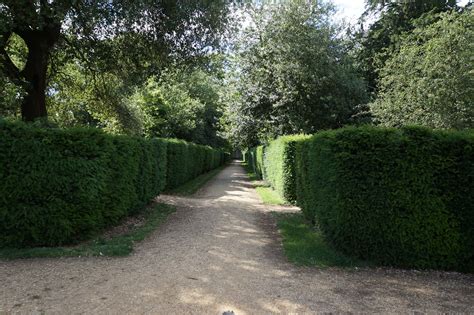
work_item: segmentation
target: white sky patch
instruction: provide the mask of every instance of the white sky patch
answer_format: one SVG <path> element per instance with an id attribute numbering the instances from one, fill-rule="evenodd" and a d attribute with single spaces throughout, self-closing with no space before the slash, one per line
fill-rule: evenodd
<path id="1" fill-rule="evenodd" d="M 336 17 L 338 19 L 345 20 L 351 24 L 355 24 L 360 16 L 361 16 L 365 9 L 365 0 L 333 0 L 333 2 L 336 6 L 337 10 Z"/>
<path id="2" fill-rule="evenodd" d="M 365 0 L 331 0 L 337 7 L 338 11 L 335 17 L 336 19 L 345 20 L 352 24 L 356 24 L 359 17 L 361 16 L 365 9 Z M 470 0 L 461 0 L 457 2 L 459 6 L 465 6 Z M 422 0 L 417 0 L 420 1 Z"/>

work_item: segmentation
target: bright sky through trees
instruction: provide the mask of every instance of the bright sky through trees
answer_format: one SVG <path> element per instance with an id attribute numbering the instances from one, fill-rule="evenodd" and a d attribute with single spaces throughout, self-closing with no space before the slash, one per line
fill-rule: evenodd
<path id="1" fill-rule="evenodd" d="M 364 11 L 365 4 L 365 0 L 333 0 L 333 3 L 337 6 L 338 10 L 337 17 L 341 19 L 344 19 L 351 23 L 356 23 L 358 19 Z M 461 6 L 468 4 L 468 0 L 462 0 L 457 2 Z"/>

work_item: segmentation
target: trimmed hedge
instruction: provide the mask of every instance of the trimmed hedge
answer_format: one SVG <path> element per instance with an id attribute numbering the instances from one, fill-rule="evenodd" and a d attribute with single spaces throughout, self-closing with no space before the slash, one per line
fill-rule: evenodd
<path id="1" fill-rule="evenodd" d="M 383 264 L 406 267 L 452 269 L 464 270 L 472 268 L 474 251 L 474 134 L 470 132 L 436 131 L 415 127 L 399 129 L 368 127 L 351 127 L 333 131 L 321 132 L 306 140 L 299 142 L 296 147 L 297 183 L 297 199 L 306 217 L 319 225 L 328 241 L 341 251 L 361 258 L 373 260 Z"/>
<path id="2" fill-rule="evenodd" d="M 295 159 L 296 143 L 308 138 L 310 136 L 302 135 L 294 135 L 290 136 L 283 136 L 273 141 L 265 148 L 264 165 L 266 180 L 281 197 L 286 201 L 292 203 L 296 203 L 296 170 Z"/>
<path id="3" fill-rule="evenodd" d="M 182 140 L 172 139 L 168 139 L 168 154 L 167 177 L 166 189 L 169 190 L 177 187 L 192 179 L 225 163 L 230 159 L 230 154 L 223 151 L 214 149 L 208 146 L 204 146 L 186 142 Z"/>
<path id="4" fill-rule="evenodd" d="M 70 243 L 86 238 L 101 229 L 116 223 L 122 218 L 143 206 L 162 191 L 166 184 L 166 175 L 169 174 L 169 182 L 175 182 L 174 174 L 184 181 L 222 163 L 225 157 L 224 153 L 205 147 L 184 143 L 174 146 L 175 141 L 159 139 L 148 140 L 136 137 L 108 135 L 97 129 L 76 128 L 72 129 L 45 129 L 18 122 L 13 123 L 0 120 L 0 247 L 52 246 Z M 171 163 L 167 163 L 167 155 L 178 148 L 186 148 L 180 151 L 184 154 L 194 154 L 189 158 L 177 157 Z M 177 163 L 184 163 L 185 175 L 174 171 L 179 168 Z"/>
<path id="5" fill-rule="evenodd" d="M 249 171 L 253 172 L 258 177 L 256 178 L 262 179 L 265 177 L 264 170 L 264 146 L 261 145 L 247 150 L 244 155 L 245 161 L 247 164 L 248 169 L 249 167 Z"/>

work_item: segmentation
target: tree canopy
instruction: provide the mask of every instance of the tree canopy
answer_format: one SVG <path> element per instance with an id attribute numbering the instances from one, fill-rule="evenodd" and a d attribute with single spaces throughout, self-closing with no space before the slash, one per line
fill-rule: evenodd
<path id="1" fill-rule="evenodd" d="M 424 125 L 434 128 L 452 128 L 461 129 L 474 127 L 474 61 L 473 57 L 474 45 L 474 13 L 471 9 L 461 13 L 453 11 L 427 17 L 417 21 L 417 26 L 412 32 L 405 34 L 400 41 L 399 48 L 390 56 L 385 64 L 380 70 L 380 92 L 377 99 L 371 105 L 371 111 L 379 123 L 390 126 L 400 126 L 410 124 Z"/>
<path id="2" fill-rule="evenodd" d="M 3 74 L 9 81 L 23 89 L 25 93 L 22 99 L 22 116 L 26 121 L 47 116 L 46 101 L 46 92 L 48 85 L 48 72 L 55 72 L 57 66 L 52 61 L 67 60 L 74 57 L 84 62 L 95 72 L 119 66 L 132 65 L 135 72 L 143 72 L 156 58 L 160 61 L 169 58 L 190 58 L 203 54 L 219 40 L 219 31 L 224 24 L 227 7 L 225 1 L 187 1 L 183 2 L 142 0 L 136 1 L 123 0 L 117 1 L 84 1 L 60 0 L 44 1 L 22 0 L 3 0 L 0 6 L 0 54 Z M 26 64 L 20 69 L 13 61 L 8 51 L 10 40 L 14 33 L 24 41 L 27 48 Z"/>
<path id="3" fill-rule="evenodd" d="M 336 128 L 348 123 L 355 112 L 356 106 L 366 100 L 365 84 L 357 74 L 343 40 L 337 37 L 338 29 L 331 20 L 333 11 L 331 6 L 315 2 L 308 6 L 303 6 L 294 1 L 275 5 L 254 5 L 247 12 L 252 24 L 243 31 L 237 44 L 238 48 L 233 60 L 233 78 L 229 79 L 235 86 L 235 99 L 229 106 L 230 133 L 242 135 L 241 144 L 250 144 L 284 134 L 299 133 L 312 133 L 322 129 Z"/>
<path id="4" fill-rule="evenodd" d="M 399 38 L 403 33 L 411 31 L 414 28 L 413 21 L 427 13 L 437 13 L 457 8 L 456 4 L 456 0 L 436 0 L 398 1 L 376 0 L 367 0 L 367 9 L 361 18 L 361 27 L 356 34 L 359 44 L 356 53 L 361 69 L 368 84 L 369 92 L 376 93 L 377 91 L 379 78 L 378 69 L 383 66 L 385 62 L 398 46 Z M 379 17 L 367 27 L 363 24 L 369 19 L 374 18 L 375 15 Z"/>
<path id="5" fill-rule="evenodd" d="M 216 147 L 222 146 L 226 143 L 219 133 L 221 129 L 220 123 L 223 107 L 221 100 L 221 84 L 217 77 L 199 69 L 174 68 L 166 71 L 159 78 L 151 77 L 145 86 L 138 88 L 134 95 L 129 100 L 133 108 L 138 109 L 143 125 L 143 134 L 148 137 L 158 137 L 177 138 L 201 144 L 210 145 Z"/>
<path id="6" fill-rule="evenodd" d="M 453 0 L 404 1 L 366 0 L 366 13 L 360 17 L 359 26 L 347 28 L 336 19 L 332 1 L 231 1 L 81 0 L 0 0 L 0 116 L 29 121 L 45 121 L 44 126 L 63 128 L 82 126 L 102 129 L 110 133 L 140 136 L 177 138 L 210 146 L 246 148 L 267 142 L 281 135 L 317 132 L 353 124 L 398 126 L 413 124 L 439 128 L 473 128 L 473 28 L 472 3 L 462 7 Z"/>

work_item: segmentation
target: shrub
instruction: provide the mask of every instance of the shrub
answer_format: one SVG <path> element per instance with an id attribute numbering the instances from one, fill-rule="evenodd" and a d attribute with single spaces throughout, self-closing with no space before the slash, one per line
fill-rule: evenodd
<path id="1" fill-rule="evenodd" d="M 321 132 L 297 145 L 297 198 L 306 217 L 319 225 L 328 241 L 341 251 L 355 256 L 389 265 L 424 268 L 463 269 L 472 264 L 474 243 L 474 151 L 474 136 L 473 132 L 436 131 L 420 128 L 391 129 L 371 127 L 350 128 Z"/>
<path id="2" fill-rule="evenodd" d="M 162 191 L 164 187 L 184 182 L 199 174 L 217 166 L 228 159 L 229 155 L 217 150 L 176 140 L 153 139 L 149 140 L 136 137 L 108 135 L 97 129 L 76 128 L 72 129 L 44 129 L 18 122 L 13 123 L 0 120 L 0 223 L 0 247 L 51 246 L 72 243 L 86 238 L 101 229 L 111 225 L 143 206 Z M 169 155 L 171 163 L 166 163 Z"/>
<path id="3" fill-rule="evenodd" d="M 107 135 L 99 130 L 91 129 L 43 129 L 21 123 L 9 123 L 0 120 L 0 159 L 2 166 L 0 170 L 1 183 L 0 190 L 0 246 L 24 246 L 57 245 L 71 242 L 87 237 L 99 229 L 114 223 L 158 194 L 164 185 L 164 166 L 166 162 L 166 145 L 162 140 L 148 141 L 136 138 Z"/>
<path id="4" fill-rule="evenodd" d="M 264 147 L 263 145 L 248 149 L 246 153 L 245 154 L 245 160 L 247 164 L 248 169 L 256 175 L 258 179 L 263 179 L 265 175 L 264 172 Z"/>
<path id="5" fill-rule="evenodd" d="M 230 158 L 231 155 L 221 150 L 214 149 L 208 146 L 199 145 L 175 139 L 168 139 L 168 156 L 166 189 L 169 190 L 177 187 L 205 172 L 209 171 L 227 162 Z"/>
<path id="6" fill-rule="evenodd" d="M 283 136 L 271 142 L 265 149 L 264 165 L 266 180 L 285 201 L 295 203 L 296 199 L 295 153 L 296 143 L 305 139 L 309 136 L 299 135 L 294 135 L 292 136 Z"/>

